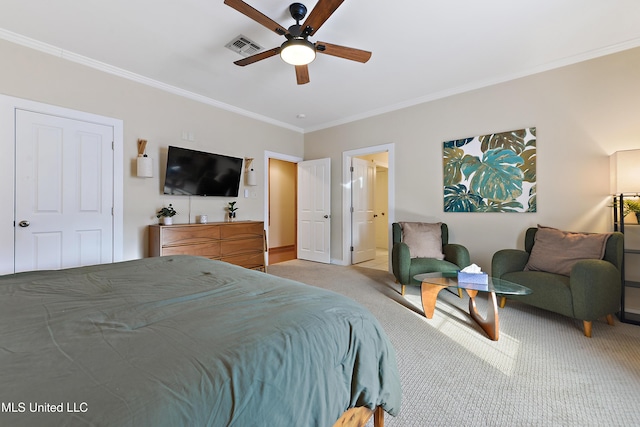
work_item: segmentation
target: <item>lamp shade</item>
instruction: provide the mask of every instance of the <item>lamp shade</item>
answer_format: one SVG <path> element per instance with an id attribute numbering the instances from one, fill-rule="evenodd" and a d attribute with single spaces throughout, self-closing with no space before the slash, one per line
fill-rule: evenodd
<path id="1" fill-rule="evenodd" d="M 610 156 L 610 172 L 611 194 L 640 193 L 640 149 L 632 150 L 618 151 Z"/>
<path id="2" fill-rule="evenodd" d="M 137 157 L 137 177 L 153 177 L 153 169 L 152 158 L 144 156 Z"/>
<path id="3" fill-rule="evenodd" d="M 310 63 L 315 59 L 316 53 L 314 44 L 303 38 L 292 38 L 292 39 L 285 41 L 281 46 L 280 56 L 286 62 L 292 65 L 305 65 Z"/>
<path id="4" fill-rule="evenodd" d="M 257 180 L 256 173 L 252 165 L 254 159 L 252 158 L 245 158 L 245 177 L 246 185 L 249 186 L 256 186 L 257 184 Z"/>
<path id="5" fill-rule="evenodd" d="M 256 174 L 253 168 L 249 168 L 247 172 L 246 180 L 246 184 L 249 186 L 256 186 L 257 184 L 257 179 Z"/>

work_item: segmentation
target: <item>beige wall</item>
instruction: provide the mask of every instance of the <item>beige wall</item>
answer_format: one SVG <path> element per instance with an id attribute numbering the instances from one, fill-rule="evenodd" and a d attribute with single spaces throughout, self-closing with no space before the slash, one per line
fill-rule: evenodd
<path id="1" fill-rule="evenodd" d="M 258 185 L 250 189 L 257 192 L 256 198 L 243 198 L 243 185 L 238 200 L 238 219 L 262 220 L 264 216 L 264 191 L 263 172 L 260 168 L 265 150 L 301 157 L 303 153 L 303 134 L 223 110 L 138 83 L 5 41 L 0 41 L 0 55 L 3 64 L 0 68 L 0 94 L 22 98 L 124 120 L 124 259 L 142 258 L 147 252 L 147 225 L 157 222 L 155 212 L 164 205 L 172 203 L 179 213 L 173 220 L 183 223 L 192 222 L 201 214 L 208 214 L 210 222 L 223 220 L 227 203 L 231 199 L 215 197 L 207 198 L 163 196 L 161 188 L 168 144 L 234 156 L 256 158 Z M 135 177 L 135 162 L 138 138 L 148 139 L 147 154 L 154 160 L 154 177 L 146 179 Z M 182 141 L 182 134 L 185 130 L 193 133 L 196 141 Z M 14 142 L 0 141 L 0 146 Z M 3 220 L 3 226 L 11 226 Z"/>
<path id="2" fill-rule="evenodd" d="M 162 166 L 168 145 L 176 145 L 242 157 L 254 157 L 258 166 L 266 150 L 311 159 L 332 157 L 332 259 L 342 259 L 342 151 L 393 143 L 395 150 L 395 220 L 445 221 L 451 226 L 451 240 L 467 245 L 474 261 L 487 270 L 492 253 L 501 248 L 521 246 L 525 228 L 539 223 L 573 230 L 604 231 L 611 229 L 608 192 L 608 156 L 616 150 L 640 148 L 640 49 L 635 49 L 486 88 L 473 91 L 305 135 L 203 104 L 5 41 L 0 41 L 0 53 L 4 65 L 0 69 L 0 93 L 116 118 L 124 121 L 124 208 L 125 260 L 146 255 L 146 225 L 156 222 L 154 212 L 164 204 L 173 203 L 181 214 L 175 219 L 185 223 L 206 212 L 212 221 L 223 220 L 226 198 L 189 199 L 161 195 Z M 521 128 L 535 125 L 538 130 L 538 212 L 529 214 L 498 214 L 444 213 L 442 205 L 442 141 Z M 264 171 L 258 170 L 257 198 L 238 198 L 239 219 L 263 219 L 264 189 Z M 149 140 L 147 152 L 154 160 L 154 179 L 135 178 L 136 141 L 139 137 Z M 180 140 L 183 129 L 195 134 L 194 143 Z"/>
<path id="3" fill-rule="evenodd" d="M 395 220 L 445 221 L 450 227 L 451 241 L 467 245 L 473 261 L 488 271 L 492 254 L 498 249 L 522 247 L 525 228 L 541 224 L 579 231 L 607 231 L 612 229 L 609 205 L 609 155 L 618 150 L 640 148 L 640 48 L 423 104 L 305 135 L 305 159 L 328 157 L 332 158 L 332 259 L 342 259 L 342 152 L 366 147 L 394 143 L 395 149 L 395 191 Z M 442 141 L 517 129 L 537 126 L 537 169 L 538 213 L 443 213 Z"/>

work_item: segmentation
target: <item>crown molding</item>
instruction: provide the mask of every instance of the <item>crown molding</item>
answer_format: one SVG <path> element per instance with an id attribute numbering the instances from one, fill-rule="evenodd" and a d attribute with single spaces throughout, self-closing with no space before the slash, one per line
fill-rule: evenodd
<path id="1" fill-rule="evenodd" d="M 110 74 L 192 100 L 240 115 L 297 132 L 303 133 L 303 129 L 283 122 L 230 105 L 202 95 L 170 85 L 161 82 L 90 58 L 82 55 L 77 54 L 31 38 L 0 28 L 0 38 L 13 43 L 17 44 L 76 63 Z"/>

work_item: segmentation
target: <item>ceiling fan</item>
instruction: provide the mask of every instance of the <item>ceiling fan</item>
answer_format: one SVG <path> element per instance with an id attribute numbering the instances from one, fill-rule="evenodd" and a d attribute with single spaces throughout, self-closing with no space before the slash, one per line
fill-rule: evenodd
<path id="1" fill-rule="evenodd" d="M 237 66 L 245 66 L 279 54 L 284 61 L 295 66 L 297 82 L 299 85 L 309 83 L 308 64 L 314 60 L 317 52 L 355 61 L 365 63 L 371 58 L 371 52 L 318 41 L 313 43 L 307 39 L 314 34 L 345 0 L 319 0 L 308 16 L 304 23 L 300 24 L 307 14 L 307 9 L 302 3 L 294 3 L 289 6 L 289 10 L 296 23 L 287 29 L 241 0 L 224 0 L 224 3 L 233 8 L 279 35 L 283 35 L 287 40 L 280 46 L 248 57 L 234 62 Z"/>

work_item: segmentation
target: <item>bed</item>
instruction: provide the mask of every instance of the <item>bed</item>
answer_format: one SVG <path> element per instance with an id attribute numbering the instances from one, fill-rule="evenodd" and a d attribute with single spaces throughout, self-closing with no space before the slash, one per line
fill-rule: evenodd
<path id="1" fill-rule="evenodd" d="M 189 256 L 170 256 L 54 271 L 39 271 L 0 276 L 0 355 L 1 401 L 0 425 L 25 426 L 69 425 L 122 426 L 309 426 L 360 425 L 373 411 L 376 425 L 383 425 L 383 411 L 395 416 L 400 410 L 401 390 L 394 350 L 377 320 L 361 305 L 336 293 L 213 260 Z"/>

